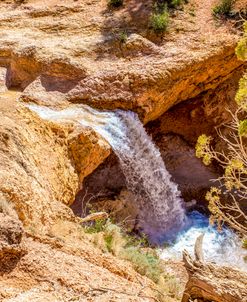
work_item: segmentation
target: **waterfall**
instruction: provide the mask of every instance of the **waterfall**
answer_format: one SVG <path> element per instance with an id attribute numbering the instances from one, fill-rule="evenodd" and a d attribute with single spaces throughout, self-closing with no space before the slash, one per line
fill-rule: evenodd
<path id="1" fill-rule="evenodd" d="M 147 234 L 150 240 L 155 243 L 161 243 L 162 241 L 171 239 L 184 225 L 186 221 L 186 217 L 179 191 L 176 184 L 172 182 L 171 177 L 166 168 L 159 151 L 146 132 L 142 124 L 135 113 L 128 111 L 117 110 L 113 112 L 100 112 L 84 105 L 79 106 L 58 111 L 52 110 L 48 108 L 35 105 L 29 105 L 29 108 L 35 111 L 43 118 L 53 120 L 62 120 L 75 121 L 84 126 L 91 127 L 105 139 L 109 143 L 119 159 L 122 170 L 125 176 L 128 189 L 134 194 L 139 211 L 138 223 L 144 234 Z"/>
<path id="2" fill-rule="evenodd" d="M 109 142 L 119 159 L 124 176 L 125 174 L 128 189 L 134 194 L 139 208 L 139 223 L 144 233 L 148 235 L 153 242 L 161 242 L 165 239 L 168 239 L 182 227 L 184 226 L 185 218 L 185 213 L 177 186 L 176 184 L 171 181 L 171 177 L 166 168 L 159 151 L 147 134 L 137 115 L 132 112 L 120 111 L 115 111 L 108 122 L 102 127 L 97 127 L 97 131 Z"/>

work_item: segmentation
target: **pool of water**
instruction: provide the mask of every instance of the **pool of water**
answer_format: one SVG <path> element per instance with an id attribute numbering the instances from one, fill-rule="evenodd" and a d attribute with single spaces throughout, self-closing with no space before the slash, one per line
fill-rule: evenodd
<path id="1" fill-rule="evenodd" d="M 242 248 L 241 240 L 238 237 L 232 230 L 225 228 L 220 232 L 214 227 L 210 226 L 208 217 L 196 211 L 193 211 L 188 215 L 189 221 L 188 227 L 179 233 L 174 243 L 165 248 L 159 250 L 160 256 L 163 259 L 182 259 L 182 251 L 186 249 L 191 255 L 194 255 L 194 245 L 197 238 L 200 234 L 204 234 L 203 247 L 204 257 L 206 261 L 211 261 L 221 265 L 234 266 L 242 270 L 247 271 L 247 262 L 245 262 L 244 257 L 247 256 L 247 250 Z"/>

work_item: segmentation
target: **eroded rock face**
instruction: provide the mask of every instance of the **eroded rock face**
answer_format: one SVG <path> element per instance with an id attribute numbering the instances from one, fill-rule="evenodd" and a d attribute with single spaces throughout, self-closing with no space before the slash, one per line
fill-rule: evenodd
<path id="1" fill-rule="evenodd" d="M 103 109 L 114 109 L 118 108 L 136 111 L 145 123 L 158 117 L 165 112 L 175 104 L 197 96 L 204 91 L 214 89 L 220 84 L 230 77 L 232 73 L 243 64 L 237 60 L 234 51 L 235 43 L 231 44 L 206 54 L 196 61 L 190 57 L 185 59 L 181 62 L 176 60 L 170 61 L 165 58 L 157 58 L 145 65 L 135 67 L 126 65 L 127 70 L 123 69 L 98 71 L 91 75 L 85 77 L 80 81 L 70 81 L 44 75 L 39 77 L 25 89 L 21 97 L 22 100 L 55 107 L 61 107 L 73 103 L 85 103 L 91 106 Z"/>
<path id="2" fill-rule="evenodd" d="M 101 163 L 109 156 L 111 149 L 108 143 L 102 139 L 100 135 L 99 135 L 89 128 L 79 129 L 76 131 L 79 133 L 74 133 L 69 136 L 69 140 L 68 142 L 69 146 L 69 150 L 78 174 L 80 183 L 82 183 L 85 177 L 94 171 L 98 166 Z"/>
<path id="3" fill-rule="evenodd" d="M 119 108 L 137 111 L 145 123 L 157 118 L 175 104 L 197 96 L 201 93 L 210 89 L 214 89 L 222 82 L 231 76 L 231 73 L 242 64 L 236 59 L 234 50 L 235 46 L 227 46 L 222 49 L 218 49 L 216 53 L 211 52 L 201 60 L 195 61 L 188 58 L 180 62 L 172 61 L 172 63 L 164 59 L 158 59 L 153 62 L 152 67 L 147 66 L 138 67 L 134 70 L 130 67 L 127 73 L 124 70 L 117 73 L 112 71 L 105 71 L 97 75 L 85 78 L 74 88 L 68 92 L 67 98 L 69 102 L 82 102 L 98 108 L 105 108 L 110 109 Z"/>
<path id="4" fill-rule="evenodd" d="M 17 96 L 26 103 L 30 101 L 59 109 L 69 106 L 73 103 L 85 103 L 101 109 L 113 109 L 120 108 L 136 111 L 145 123 L 160 117 L 156 124 L 148 126 L 156 142 L 160 147 L 168 168 L 188 199 L 194 198 L 194 185 L 201 189 L 202 182 L 207 185 L 210 175 L 192 155 L 193 143 L 200 132 L 198 125 L 207 110 L 200 106 L 201 96 L 206 90 L 209 98 L 215 99 L 214 90 L 229 78 L 244 64 L 236 59 L 234 50 L 239 34 L 227 20 L 217 27 L 211 13 L 215 1 L 191 1 L 184 9 L 173 12 L 169 32 L 162 36 L 155 37 L 148 29 L 149 16 L 152 10 L 153 1 L 126 1 L 122 9 L 114 11 L 109 10 L 105 1 L 37 0 L 15 1 L 8 0 L 0 2 L 0 89 L 3 93 L 0 97 L 0 193 L 8 202 L 12 203 L 30 237 L 25 239 L 29 253 L 18 262 L 7 277 L 0 278 L 0 300 L 7 301 L 34 300 L 45 301 L 70 300 L 76 298 L 103 301 L 129 301 L 143 301 L 140 292 L 145 297 L 151 294 L 139 284 L 148 284 L 147 280 L 141 277 L 125 264 L 116 264 L 113 258 L 93 248 L 91 243 L 81 236 L 81 228 L 75 236 L 69 228 L 65 237 L 58 235 L 62 240 L 39 237 L 35 233 L 47 233 L 59 219 L 63 223 L 57 228 L 63 231 L 67 222 L 77 220 L 68 206 L 81 194 L 83 199 L 87 185 L 94 190 L 105 189 L 104 195 L 115 200 L 122 207 L 118 213 L 120 218 L 131 213 L 136 219 L 136 211 L 124 203 L 125 181 L 117 161 L 111 157 L 96 170 L 109 154 L 109 145 L 101 140 L 96 133 L 88 129 L 79 130 L 72 124 L 44 121 L 17 101 Z M 2 255 L 20 256 L 21 227 L 0 215 L 0 226 L 4 222 L 1 235 L 6 248 Z M 168 123 L 162 114 L 174 105 L 195 97 L 191 112 L 183 107 L 175 107 L 166 115 Z M 214 113 L 205 116 L 217 119 L 221 111 L 216 112 L 209 102 L 208 110 Z M 120 43 L 118 37 L 122 30 L 127 30 L 126 44 Z M 8 92 L 6 88 L 18 88 L 22 93 Z M 110 293 L 97 290 L 103 286 L 111 289 Z M 86 175 L 83 189 L 76 195 Z M 190 16 L 191 8 L 196 11 L 195 17 Z M 195 132 L 189 124 L 192 119 Z M 192 167 L 198 171 L 197 175 L 192 171 Z M 137 290 L 134 297 L 132 287 Z M 181 168 L 187 167 L 183 174 Z M 128 202 L 132 199 L 127 195 Z M 153 301 L 153 297 L 146 300 Z"/>
<path id="5" fill-rule="evenodd" d="M 158 119 L 148 124 L 147 129 L 157 143 L 163 134 L 168 134 L 173 133 L 180 136 L 192 146 L 194 146 L 199 136 L 203 133 L 215 137 L 216 135 L 215 127 L 223 126 L 223 125 L 231 120 L 231 115 L 229 111 L 234 111 L 236 108 L 235 97 L 239 81 L 244 71 L 243 67 L 233 73 L 231 77 L 220 85 L 215 89 L 210 89 L 204 92 L 195 98 L 190 99 L 183 103 L 176 105 Z"/>
<path id="6" fill-rule="evenodd" d="M 26 252 L 24 248 L 21 243 L 24 230 L 20 221 L 9 216 L 7 216 L 0 212 L 0 277 L 4 273 L 11 271 L 15 266 L 20 259 Z"/>
<path id="7" fill-rule="evenodd" d="M 8 87 L 18 87 L 25 89 L 21 99 L 56 107 L 69 105 L 71 103 L 85 103 L 101 109 L 114 109 L 119 108 L 136 111 L 145 123 L 160 116 L 175 104 L 197 96 L 204 91 L 215 88 L 229 77 L 243 62 L 237 60 L 234 50 L 239 35 L 229 20 L 217 27 L 211 13 L 214 1 L 207 2 L 207 7 L 198 1 L 188 4 L 183 11 L 174 11 L 169 32 L 163 37 L 155 37 L 148 28 L 150 12 L 152 11 L 152 1 L 138 2 L 132 0 L 127 2 L 123 8 L 117 11 L 108 10 L 105 2 L 66 1 L 62 4 L 57 0 L 44 4 L 38 1 L 27 1 L 23 4 L 14 6 L 1 3 L 2 14 L 0 18 L 1 30 L 0 65 L 8 67 L 7 80 Z M 119 42 L 119 35 L 126 30 L 127 35 L 126 43 Z M 191 9 L 196 10 L 197 14 L 192 18 Z"/>
<path id="8" fill-rule="evenodd" d="M 108 154 L 109 150 L 109 146 L 99 140 L 98 136 L 92 133 L 92 131 L 85 131 L 81 136 L 80 131 L 73 134 L 74 128 L 73 124 L 63 124 L 47 122 L 41 119 L 29 109 L 18 103 L 17 99 L 18 94 L 14 92 L 8 92 L 0 96 L 0 110 L 1 114 L 0 129 L 0 191 L 5 199 L 13 205 L 25 227 L 33 228 L 39 232 L 45 232 L 50 225 L 59 218 L 74 220 L 75 218 L 68 205 L 72 203 L 75 195 L 84 177 L 99 165 Z"/>

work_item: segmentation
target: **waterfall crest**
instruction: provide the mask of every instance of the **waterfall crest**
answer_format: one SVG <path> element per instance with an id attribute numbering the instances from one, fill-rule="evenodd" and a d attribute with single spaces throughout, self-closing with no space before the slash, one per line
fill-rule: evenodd
<path id="1" fill-rule="evenodd" d="M 37 112 L 43 118 L 53 120 L 72 120 L 77 122 L 84 126 L 91 127 L 105 139 L 109 143 L 119 159 L 121 167 L 126 178 L 128 188 L 134 195 L 138 206 L 140 210 L 139 219 L 139 225 L 144 233 L 147 234 L 151 241 L 158 243 L 171 238 L 184 226 L 186 219 L 185 211 L 183 207 L 183 202 L 176 184 L 172 182 L 171 177 L 166 168 L 159 151 L 146 132 L 137 115 L 132 112 L 119 110 L 112 112 L 100 112 L 84 105 L 59 111 L 52 110 L 48 108 L 29 104 L 29 108 Z"/>

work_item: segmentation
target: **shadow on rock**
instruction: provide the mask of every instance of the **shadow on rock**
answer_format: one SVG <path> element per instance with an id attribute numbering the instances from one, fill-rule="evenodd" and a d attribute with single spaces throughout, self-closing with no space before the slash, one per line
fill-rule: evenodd
<path id="1" fill-rule="evenodd" d="M 0 212 L 0 276 L 11 271 L 15 268 L 21 257 L 25 255 L 26 251 L 21 242 L 24 230 L 20 221 L 4 214 Z"/>

